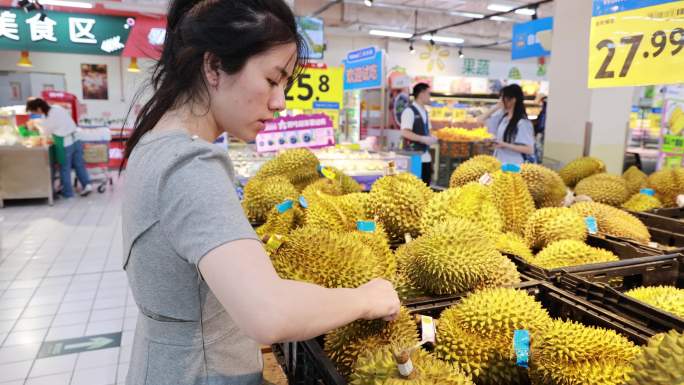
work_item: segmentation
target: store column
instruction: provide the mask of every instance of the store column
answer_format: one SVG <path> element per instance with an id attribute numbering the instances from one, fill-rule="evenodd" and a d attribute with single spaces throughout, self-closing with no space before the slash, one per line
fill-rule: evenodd
<path id="1" fill-rule="evenodd" d="M 618 174 L 622 173 L 627 131 L 634 91 L 633 87 L 589 89 L 587 85 L 588 71 L 589 41 L 592 11 L 592 0 L 555 0 L 554 26 L 549 74 L 550 89 L 545 138 L 545 156 L 559 161 L 563 165 L 582 155 L 586 146 L 589 154 L 606 161 L 608 172 Z M 585 136 L 586 131 L 591 133 Z"/>

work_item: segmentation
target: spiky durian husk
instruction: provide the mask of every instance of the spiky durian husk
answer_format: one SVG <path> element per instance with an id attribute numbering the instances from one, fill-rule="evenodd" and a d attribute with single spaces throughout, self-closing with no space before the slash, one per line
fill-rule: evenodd
<path id="1" fill-rule="evenodd" d="M 667 168 L 655 172 L 648 177 L 647 186 L 655 190 L 656 196 L 663 204 L 666 207 L 676 207 L 677 203 L 676 202 L 677 196 L 684 193 L 684 174 L 680 168 Z"/>
<path id="2" fill-rule="evenodd" d="M 268 215 L 266 223 L 260 226 L 256 230 L 256 232 L 261 239 L 268 236 L 279 235 L 284 236 L 289 235 L 291 231 L 304 225 L 305 216 L 303 210 L 296 204 L 292 208 L 282 213 L 277 210 L 277 208 L 273 208 L 269 215 Z"/>
<path id="3" fill-rule="evenodd" d="M 541 165 L 524 163 L 521 167 L 521 175 L 525 181 L 534 200 L 537 208 L 552 207 L 558 207 L 562 206 L 565 197 L 567 193 L 567 187 L 558 173 Z"/>
<path id="4" fill-rule="evenodd" d="M 524 234 L 527 244 L 533 249 L 541 249 L 553 242 L 566 239 L 572 239 L 584 242 L 587 237 L 586 225 L 581 215 L 574 211 L 568 208 L 544 208 L 538 210 L 532 214 L 526 225 Z"/>
<path id="5" fill-rule="evenodd" d="M 543 268 L 550 269 L 596 263 L 617 261 L 620 259 L 609 251 L 602 249 L 589 246 L 580 241 L 574 240 L 561 240 L 550 244 L 536 255 L 529 263 Z"/>
<path id="6" fill-rule="evenodd" d="M 630 195 L 625 181 L 622 177 L 605 173 L 602 173 L 593 175 L 582 180 L 575 186 L 575 194 L 579 196 L 582 195 L 589 196 L 593 201 L 606 204 L 613 206 L 620 206 L 628 199 Z"/>
<path id="7" fill-rule="evenodd" d="M 501 235 L 497 238 L 496 247 L 499 252 L 506 254 L 517 256 L 526 260 L 531 260 L 533 256 L 532 252 L 524 238 L 514 233 L 506 233 Z"/>
<path id="8" fill-rule="evenodd" d="M 653 337 L 642 351 L 632 362 L 633 371 L 630 375 L 630 380 L 626 383 L 629 385 L 679 385 L 684 384 L 684 334 L 672 330 L 666 334 L 658 335 Z"/>
<path id="9" fill-rule="evenodd" d="M 662 203 L 657 197 L 645 194 L 636 193 L 628 200 L 622 205 L 622 208 L 628 210 L 638 212 L 650 211 L 656 209 L 664 207 Z"/>
<path id="10" fill-rule="evenodd" d="M 643 188 L 646 187 L 648 177 L 645 173 L 635 166 L 631 166 L 624 172 L 622 176 L 626 183 L 631 196 L 637 193 Z"/>
<path id="11" fill-rule="evenodd" d="M 684 289 L 677 288 L 672 286 L 655 286 L 653 287 L 639 287 L 625 292 L 626 295 L 648 304 L 652 306 L 673 314 L 684 319 Z"/>
<path id="12" fill-rule="evenodd" d="M 559 174 L 567 186 L 573 189 L 577 183 L 583 179 L 595 174 L 606 172 L 605 163 L 599 159 L 591 157 L 581 157 L 570 162 L 559 171 Z"/>
<path id="13" fill-rule="evenodd" d="M 400 174 L 382 177 L 373 184 L 369 198 L 368 205 L 371 216 L 383 224 L 392 242 L 400 242 L 404 240 L 407 233 L 416 238 L 420 233 L 420 221 L 424 210 L 434 193 L 419 179 L 411 174 L 404 173 Z"/>
<path id="14" fill-rule="evenodd" d="M 524 235 L 524 228 L 529 218 L 535 210 L 535 204 L 524 180 L 520 174 L 516 173 L 498 171 L 492 175 L 494 180 L 490 188 L 496 207 L 504 222 L 503 232 L 512 232 L 520 235 Z"/>
<path id="15" fill-rule="evenodd" d="M 618 237 L 626 238 L 635 240 L 639 242 L 646 243 L 650 241 L 650 235 L 646 226 L 636 217 L 622 210 L 603 204 L 595 202 L 579 202 L 571 206 L 571 209 L 576 210 L 582 217 L 592 216 L 596 218 L 599 232 Z"/>
<path id="16" fill-rule="evenodd" d="M 476 182 L 486 173 L 492 173 L 498 170 L 502 166 L 499 160 L 492 156 L 486 155 L 478 155 L 466 161 L 457 167 L 452 174 L 450 178 L 450 187 L 460 187 L 472 182 Z"/>
<path id="17" fill-rule="evenodd" d="M 242 203 L 243 208 L 249 220 L 253 222 L 265 222 L 268 215 L 274 207 L 288 199 L 296 200 L 299 195 L 297 189 L 284 177 L 278 176 L 263 178 L 253 178 L 248 181 L 244 189 L 244 197 Z"/>
<path id="18" fill-rule="evenodd" d="M 319 161 L 317 157 L 308 149 L 289 149 L 279 154 L 274 158 L 265 163 L 256 173 L 255 178 L 262 178 L 274 176 L 282 176 L 289 180 L 300 192 L 307 186 L 320 178 L 318 171 Z"/>

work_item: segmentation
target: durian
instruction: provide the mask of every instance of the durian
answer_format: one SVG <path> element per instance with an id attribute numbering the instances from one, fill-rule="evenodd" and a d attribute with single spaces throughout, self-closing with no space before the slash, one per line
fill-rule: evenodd
<path id="1" fill-rule="evenodd" d="M 411 385 L 474 385 L 470 377 L 465 374 L 457 367 L 437 359 L 420 348 L 409 353 L 414 372 L 409 380 L 400 375 L 394 355 L 397 354 L 398 347 L 387 346 L 375 351 L 368 351 L 358 360 L 350 381 L 351 385 L 398 385 L 402 384 Z"/>
<path id="2" fill-rule="evenodd" d="M 650 235 L 646 226 L 636 217 L 622 210 L 603 204 L 595 202 L 579 202 L 571 206 L 571 209 L 577 211 L 582 217 L 592 216 L 596 219 L 598 227 L 598 231 L 612 236 L 632 239 L 642 243 L 648 243 L 650 240 Z"/>
<path id="3" fill-rule="evenodd" d="M 683 333 L 672 330 L 666 334 L 660 335 L 651 338 L 647 346 L 643 348 L 641 354 L 636 357 L 632 362 L 633 371 L 627 384 L 630 385 L 680 385 L 684 384 L 684 335 Z"/>
<path id="4" fill-rule="evenodd" d="M 424 210 L 434 193 L 419 179 L 411 174 L 403 173 L 395 175 L 382 177 L 373 184 L 368 201 L 368 205 L 371 217 L 376 218 L 384 226 L 392 242 L 400 242 L 404 240 L 407 233 L 412 237 L 417 237 L 420 233 L 420 221 Z"/>
<path id="5" fill-rule="evenodd" d="M 663 207 L 662 203 L 659 199 L 654 196 L 640 193 L 636 193 L 627 201 L 622 205 L 622 208 L 628 210 L 636 212 L 640 212 L 649 211 Z"/>
<path id="6" fill-rule="evenodd" d="M 574 240 L 561 240 L 550 244 L 536 255 L 529 263 L 547 269 L 553 269 L 572 266 L 605 262 L 619 261 L 619 258 L 609 251 L 602 249 L 589 246 L 580 241 Z"/>
<path id="7" fill-rule="evenodd" d="M 262 179 L 267 177 L 278 176 L 282 176 L 289 180 L 300 192 L 308 185 L 318 180 L 320 176 L 318 171 L 319 163 L 318 159 L 309 149 L 292 149 L 286 150 L 264 164 L 257 172 L 254 178 Z"/>
<path id="8" fill-rule="evenodd" d="M 520 236 L 514 233 L 506 233 L 501 235 L 497 238 L 496 245 L 497 250 L 502 253 L 505 254 L 517 256 L 525 260 L 532 260 L 533 254 L 526 241 Z"/>
<path id="9" fill-rule="evenodd" d="M 514 265 L 496 250 L 494 240 L 475 224 L 464 220 L 450 220 L 434 227 L 428 232 L 402 248 L 400 252 L 399 263 L 416 286 L 430 293 L 438 295 L 461 293 L 492 285 L 517 283 L 520 279 Z"/>
<path id="10" fill-rule="evenodd" d="M 367 213 L 367 205 L 369 194 L 363 193 L 355 193 L 339 196 L 333 196 L 317 191 L 306 191 L 304 195 L 308 205 L 306 216 L 306 222 L 307 226 L 314 228 L 324 229 L 335 232 L 354 231 L 357 227 L 357 222 L 372 219 Z M 382 226 L 378 222 L 376 226 Z"/>
<path id="11" fill-rule="evenodd" d="M 249 220 L 253 222 L 257 222 L 261 223 L 266 221 L 268 215 L 275 206 L 289 199 L 294 201 L 298 198 L 299 194 L 297 190 L 285 177 L 279 176 L 264 178 L 253 178 L 248 181 L 244 189 L 244 197 L 242 204 L 244 210 Z"/>
<path id="12" fill-rule="evenodd" d="M 624 172 L 622 176 L 626 183 L 631 196 L 639 192 L 642 188 L 646 187 L 648 177 L 645 173 L 635 166 L 631 166 Z"/>
<path id="13" fill-rule="evenodd" d="M 466 161 L 457 167 L 452 174 L 450 178 L 450 187 L 459 187 L 471 182 L 476 182 L 486 173 L 492 173 L 500 169 L 501 165 L 500 161 L 493 156 L 485 155 L 478 155 Z"/>
<path id="14" fill-rule="evenodd" d="M 324 350 L 343 376 L 349 376 L 359 356 L 367 351 L 372 351 L 390 344 L 414 346 L 419 342 L 417 326 L 413 318 L 408 312 L 406 308 L 401 308 L 398 318 L 394 321 L 388 322 L 381 320 L 359 320 L 330 332 L 325 337 Z"/>
<path id="15" fill-rule="evenodd" d="M 519 329 L 526 329 L 532 332 L 541 332 L 550 327 L 552 321 L 548 314 L 535 299 L 523 291 L 510 288 L 498 288 L 474 292 L 457 304 L 445 310 L 439 320 L 437 340 L 434 353 L 445 361 L 457 364 L 468 374 L 470 374 L 478 385 L 511 384 L 526 384 L 526 372 L 516 367 L 511 355 L 513 332 Z"/>
<path id="16" fill-rule="evenodd" d="M 574 191 L 577 196 L 582 195 L 589 196 L 593 201 L 606 204 L 613 206 L 619 206 L 625 202 L 630 196 L 625 180 L 619 176 L 602 173 L 593 175 L 584 179 L 577 183 Z"/>
<path id="17" fill-rule="evenodd" d="M 571 239 L 586 242 L 587 234 L 586 225 L 583 217 L 576 212 L 568 208 L 543 208 L 538 210 L 531 216 L 526 225 L 524 234 L 528 245 L 534 249 L 541 249 L 553 242 L 566 239 Z"/>
<path id="18" fill-rule="evenodd" d="M 297 203 L 293 203 L 293 207 L 286 211 L 281 213 L 278 209 L 274 207 L 269 215 L 265 224 L 257 228 L 256 232 L 262 240 L 265 236 L 279 235 L 284 236 L 289 234 L 293 230 L 304 225 L 304 213 Z"/>
<path id="19" fill-rule="evenodd" d="M 440 223 L 457 214 L 453 208 L 457 199 L 460 194 L 461 190 L 460 188 L 450 188 L 444 191 L 435 193 L 427 204 L 423 212 L 420 225 L 421 233 L 427 232 L 431 228 Z"/>
<path id="20" fill-rule="evenodd" d="M 501 216 L 504 224 L 503 229 L 504 232 L 513 232 L 520 235 L 524 235 L 524 228 L 529 218 L 535 210 L 535 204 L 524 180 L 519 173 L 497 171 L 493 176 L 494 180 L 490 187 L 495 205 Z"/>
<path id="21" fill-rule="evenodd" d="M 310 184 L 305 188 L 303 189 L 302 194 L 305 197 L 310 197 L 319 192 L 329 195 L 336 196 L 343 195 L 344 193 L 341 184 L 331 179 L 326 178 L 322 178 Z"/>
<path id="22" fill-rule="evenodd" d="M 530 375 L 533 384 L 556 385 L 601 385 L 612 384 L 619 385 L 623 384 L 631 371 L 630 363 L 639 353 L 640 349 L 625 337 L 618 334 L 614 331 L 602 328 L 590 327 L 571 321 L 558 321 L 553 322 L 552 326 L 546 330 L 539 333 L 534 333 L 531 340 Z"/>
<path id="23" fill-rule="evenodd" d="M 521 175 L 525 181 L 537 208 L 552 207 L 558 207 L 562 206 L 568 189 L 559 174 L 552 170 L 543 166 L 535 164 L 526 163 L 521 166 Z"/>
<path id="24" fill-rule="evenodd" d="M 332 167 L 326 167 L 321 172 L 325 172 L 324 176 L 306 187 L 303 191 L 303 195 L 307 195 L 315 191 L 320 191 L 329 195 L 341 195 L 353 193 L 360 193 L 362 190 L 361 185 L 352 178 L 336 168 Z"/>
<path id="25" fill-rule="evenodd" d="M 577 183 L 583 179 L 592 175 L 605 172 L 606 170 L 604 162 L 596 158 L 590 157 L 581 157 L 570 162 L 559 171 L 559 174 L 567 186 L 573 189 Z"/>
<path id="26" fill-rule="evenodd" d="M 673 314 L 681 318 L 684 318 L 684 289 L 682 289 L 670 286 L 657 286 L 653 287 L 641 287 L 630 290 L 623 294 L 636 299 L 652 306 Z"/>
<path id="27" fill-rule="evenodd" d="M 494 202 L 492 194 L 488 187 L 475 182 L 471 182 L 462 187 L 449 189 L 440 193 L 435 194 L 428 204 L 421 219 L 421 232 L 424 233 L 428 231 L 436 225 L 450 219 L 465 219 L 478 225 L 487 233 L 494 234 L 501 233 L 503 226 L 503 222 Z"/>
<path id="28" fill-rule="evenodd" d="M 677 196 L 684 193 L 684 175 L 681 171 L 681 169 L 671 168 L 667 168 L 655 172 L 648 177 L 647 186 L 655 190 L 656 196 L 663 204 L 666 207 L 675 207 L 677 206 L 676 202 Z"/>

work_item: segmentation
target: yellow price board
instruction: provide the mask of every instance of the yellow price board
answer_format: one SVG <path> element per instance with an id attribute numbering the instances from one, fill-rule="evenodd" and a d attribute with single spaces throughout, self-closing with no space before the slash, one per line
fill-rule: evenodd
<path id="1" fill-rule="evenodd" d="M 313 109 L 340 109 L 343 101 L 343 67 L 329 67 L 327 68 L 306 68 L 303 73 L 295 82 L 286 93 L 286 109 L 292 109 L 310 110 Z"/>
<path id="2" fill-rule="evenodd" d="M 684 1 L 660 0 L 625 0 L 617 7 L 614 1 L 594 0 L 594 14 L 592 18 L 589 53 L 589 75 L 588 84 L 589 88 L 679 83 L 684 82 Z"/>

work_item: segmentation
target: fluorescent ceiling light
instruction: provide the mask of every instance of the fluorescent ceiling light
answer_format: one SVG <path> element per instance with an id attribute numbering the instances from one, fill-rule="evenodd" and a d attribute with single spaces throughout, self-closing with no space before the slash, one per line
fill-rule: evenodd
<path id="1" fill-rule="evenodd" d="M 484 16 L 483 14 L 467 12 L 459 12 L 455 11 L 450 13 L 453 15 L 471 18 L 480 19 L 484 18 Z"/>
<path id="2" fill-rule="evenodd" d="M 532 16 L 536 14 L 536 10 L 529 8 L 523 8 L 515 11 L 516 14 L 528 16 Z"/>
<path id="3" fill-rule="evenodd" d="M 447 43 L 462 44 L 464 41 L 464 39 L 455 37 L 451 37 L 435 35 L 422 35 L 422 40 L 429 41 L 431 40 L 435 42 Z"/>
<path id="4" fill-rule="evenodd" d="M 488 5 L 487 9 L 492 11 L 499 12 L 507 12 L 511 11 L 514 7 L 509 5 L 493 3 Z"/>
<path id="5" fill-rule="evenodd" d="M 84 2 L 71 1 L 59 0 L 42 0 L 39 4 L 45 5 L 49 5 L 66 7 L 83 8 L 93 8 L 93 4 Z"/>
<path id="6" fill-rule="evenodd" d="M 494 16 L 490 18 L 490 20 L 504 22 L 512 22 L 513 20 L 511 19 L 499 16 Z"/>
<path id="7" fill-rule="evenodd" d="M 370 30 L 369 33 L 371 35 L 389 37 L 399 38 L 406 39 L 410 38 L 414 35 L 413 34 L 404 32 L 393 31 L 379 30 Z"/>

